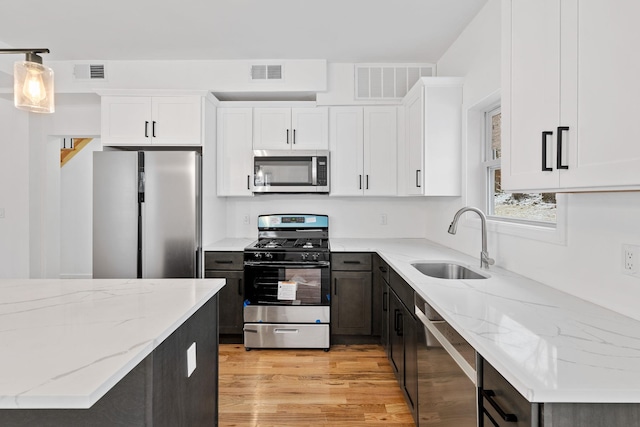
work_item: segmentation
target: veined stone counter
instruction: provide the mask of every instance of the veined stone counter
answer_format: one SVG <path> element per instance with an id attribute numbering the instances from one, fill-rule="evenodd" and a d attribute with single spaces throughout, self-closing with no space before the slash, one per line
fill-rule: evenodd
<path id="1" fill-rule="evenodd" d="M 0 409 L 67 408 L 90 408 L 208 302 L 226 284 L 223 279 L 128 279 L 12 280 L 0 280 Z M 215 346 L 217 350 L 217 319 L 211 319 L 211 326 L 216 332 Z M 216 315 L 217 303 L 208 313 Z"/>
<path id="2" fill-rule="evenodd" d="M 493 265 L 489 270 L 479 270 L 479 259 L 423 239 L 364 239 L 330 238 L 331 252 L 376 252 L 430 304 L 490 363 L 530 402 L 640 403 L 640 321 L 625 316 Z M 481 280 L 447 280 L 425 276 L 410 264 L 421 261 L 454 261 L 491 276 Z"/>

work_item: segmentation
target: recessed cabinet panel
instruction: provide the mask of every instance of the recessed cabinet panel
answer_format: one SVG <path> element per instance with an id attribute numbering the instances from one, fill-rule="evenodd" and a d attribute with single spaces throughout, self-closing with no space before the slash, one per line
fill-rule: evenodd
<path id="1" fill-rule="evenodd" d="M 266 107 L 264 108 L 254 108 L 254 122 L 253 149 L 258 150 L 291 150 L 328 149 L 328 107 L 286 108 Z"/>
<path id="2" fill-rule="evenodd" d="M 152 125 L 152 129 L 153 143 L 158 144 L 185 145 L 199 145 L 201 140 L 201 109 L 199 97 L 156 97 L 152 99 L 152 110 L 154 114 Z"/>
<path id="3" fill-rule="evenodd" d="M 253 174 L 252 128 L 252 108 L 218 108 L 217 115 L 217 156 L 218 196 L 252 196 L 251 181 Z"/>
<path id="4" fill-rule="evenodd" d="M 363 107 L 332 107 L 330 113 L 331 188 L 331 196 L 357 196 L 362 195 L 363 159 Z"/>
<path id="5" fill-rule="evenodd" d="M 291 121 L 291 112 L 290 108 L 254 108 L 254 149 L 262 149 L 266 150 L 275 149 L 290 149 L 292 142 Z"/>
<path id="6" fill-rule="evenodd" d="M 149 139 L 144 136 L 149 133 L 150 127 L 151 98 L 147 97 L 102 97 L 102 140 L 116 144 L 146 144 L 151 143 Z"/>

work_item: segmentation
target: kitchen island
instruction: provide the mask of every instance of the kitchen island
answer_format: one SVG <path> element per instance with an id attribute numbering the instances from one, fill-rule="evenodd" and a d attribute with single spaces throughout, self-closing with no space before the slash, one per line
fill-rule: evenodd
<path id="1" fill-rule="evenodd" d="M 226 283 L 220 279 L 88 279 L 56 280 L 37 279 L 33 280 L 0 280 L 0 425 L 20 426 L 25 425 L 52 426 L 213 425 L 217 424 L 217 293 Z"/>

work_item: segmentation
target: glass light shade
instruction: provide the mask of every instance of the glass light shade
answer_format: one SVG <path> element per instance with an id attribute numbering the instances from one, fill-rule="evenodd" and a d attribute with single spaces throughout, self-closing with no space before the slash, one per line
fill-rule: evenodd
<path id="1" fill-rule="evenodd" d="M 21 109 L 32 112 L 43 113 L 52 113 L 55 111 L 54 98 L 54 89 L 53 70 L 38 63 L 26 61 L 21 61 L 14 64 L 14 101 L 15 107 Z"/>

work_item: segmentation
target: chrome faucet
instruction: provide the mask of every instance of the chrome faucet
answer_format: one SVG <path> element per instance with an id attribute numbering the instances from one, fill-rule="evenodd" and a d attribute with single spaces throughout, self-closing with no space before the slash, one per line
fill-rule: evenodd
<path id="1" fill-rule="evenodd" d="M 480 257 L 481 263 L 481 268 L 488 269 L 489 265 L 493 265 L 495 263 L 494 259 L 490 258 L 487 251 L 486 217 L 482 211 L 474 207 L 464 207 L 457 211 L 448 229 L 448 233 L 452 234 L 456 234 L 457 228 L 457 224 L 460 217 L 464 212 L 471 211 L 477 213 L 480 217 L 481 221 L 482 243 L 482 249 Z"/>

